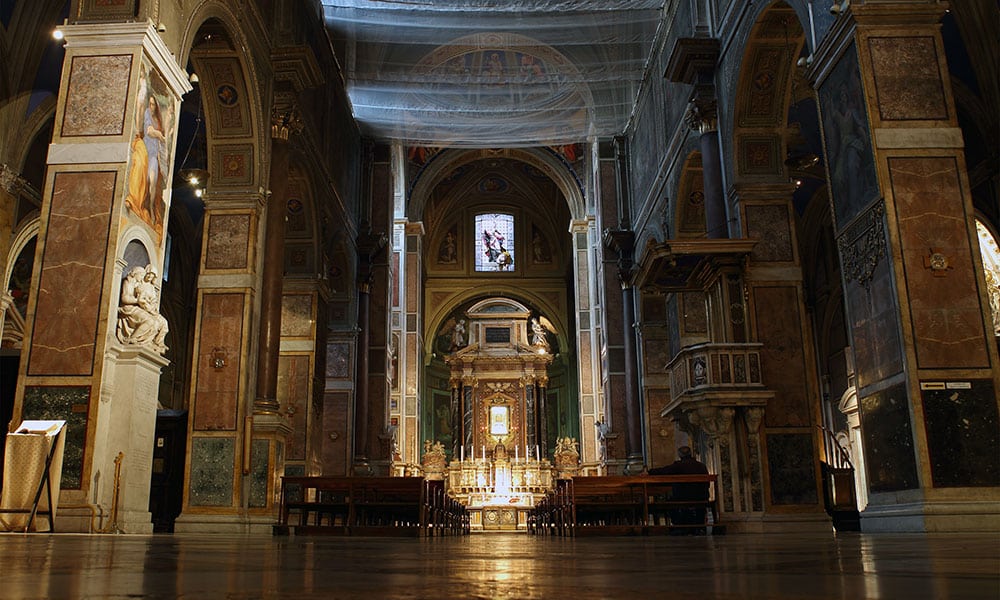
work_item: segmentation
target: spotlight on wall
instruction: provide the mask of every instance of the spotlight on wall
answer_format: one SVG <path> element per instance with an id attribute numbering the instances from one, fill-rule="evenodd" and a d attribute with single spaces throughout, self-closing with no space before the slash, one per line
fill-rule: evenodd
<path id="1" fill-rule="evenodd" d="M 54 29 L 52 33 L 52 35 L 53 39 L 57 40 L 61 40 L 65 37 L 64 36 L 63 32 L 59 29 Z"/>
<path id="2" fill-rule="evenodd" d="M 200 80 L 198 76 L 195 72 L 193 72 L 189 74 L 189 81 L 190 83 L 195 84 L 199 82 Z"/>
<path id="3" fill-rule="evenodd" d="M 163 33 L 166 32 L 167 28 L 165 24 L 161 22 L 157 24 L 156 28 L 159 33 Z"/>

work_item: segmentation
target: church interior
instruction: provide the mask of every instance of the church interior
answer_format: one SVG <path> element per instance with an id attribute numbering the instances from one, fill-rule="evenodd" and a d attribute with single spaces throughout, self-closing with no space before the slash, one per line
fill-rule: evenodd
<path id="1" fill-rule="evenodd" d="M 466 512 L 472 534 L 497 533 L 515 555 L 531 527 L 534 511 L 564 480 L 645 476 L 687 446 L 713 477 L 712 499 L 730 545 L 770 535 L 1000 533 L 1000 7 L 994 0 L 509 0 L 0 0 L 0 449 L 5 503 L 25 480 L 17 431 L 24 421 L 62 421 L 50 511 L 59 533 L 271 534 L 286 499 L 281 478 L 417 478 L 435 482 Z M 8 556 L 31 556 L 28 538 L 0 542 Z M 877 590 L 851 588 L 858 597 L 890 597 L 906 588 Z M 274 542 L 295 555 L 304 551 L 295 536 Z M 79 539 L 81 556 L 108 549 Z M 434 550 L 399 541 L 425 561 Z"/>

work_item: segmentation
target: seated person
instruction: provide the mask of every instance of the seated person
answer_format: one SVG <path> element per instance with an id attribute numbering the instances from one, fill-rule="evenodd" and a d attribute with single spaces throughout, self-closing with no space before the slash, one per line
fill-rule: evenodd
<path id="1" fill-rule="evenodd" d="M 666 466 L 651 469 L 647 472 L 651 475 L 682 475 L 709 474 L 706 465 L 695 459 L 689 446 L 682 446 L 678 448 L 679 458 L 673 463 Z M 709 483 L 679 483 L 673 485 L 670 500 L 675 501 L 704 501 L 709 499 Z M 703 525 L 705 521 L 706 507 L 697 507 L 685 508 L 681 507 L 669 510 L 671 523 L 675 525 Z M 696 533 L 698 528 L 683 528 L 686 533 Z"/>

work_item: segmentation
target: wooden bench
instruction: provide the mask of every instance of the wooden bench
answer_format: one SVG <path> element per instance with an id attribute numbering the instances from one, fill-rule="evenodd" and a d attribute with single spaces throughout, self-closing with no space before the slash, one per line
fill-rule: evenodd
<path id="1" fill-rule="evenodd" d="M 712 529 L 713 534 L 724 533 L 724 528 L 719 522 L 715 475 L 643 475 L 633 476 L 575 477 L 556 487 L 533 513 L 531 531 L 538 533 L 552 533 L 564 535 L 644 535 Z M 691 490 L 680 487 L 704 485 L 707 492 L 702 500 L 699 489 Z"/>
<path id="2" fill-rule="evenodd" d="M 397 535 L 412 536 L 442 534 L 444 528 L 461 534 L 464 508 L 445 496 L 442 483 L 427 481 L 419 477 L 292 476 L 282 477 L 281 503 L 278 523 L 272 528 L 275 535 L 294 533 L 298 535 Z M 463 519 L 467 526 L 468 518 L 467 513 Z"/>

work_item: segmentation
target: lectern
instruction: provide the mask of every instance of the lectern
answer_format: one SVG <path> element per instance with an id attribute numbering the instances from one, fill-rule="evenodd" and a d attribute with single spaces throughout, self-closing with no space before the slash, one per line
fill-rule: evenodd
<path id="1" fill-rule="evenodd" d="M 6 437 L 5 459 L 2 488 L 0 488 L 0 531 L 14 531 L 27 532 L 33 530 L 35 515 L 42 515 L 48 518 L 49 532 L 54 532 L 54 522 L 57 506 L 65 440 L 65 421 L 59 420 L 38 421 L 24 421 Z"/>

